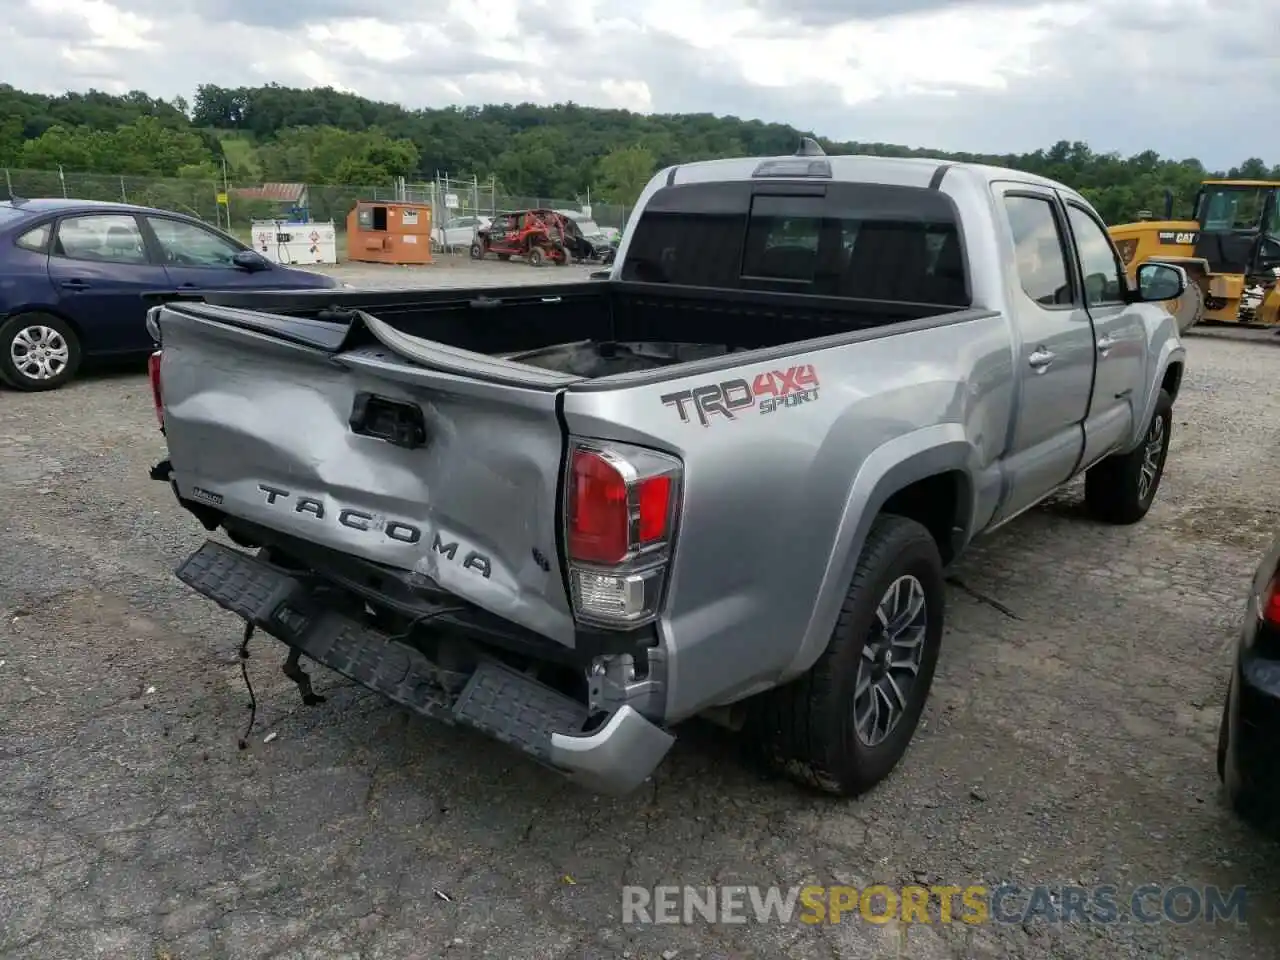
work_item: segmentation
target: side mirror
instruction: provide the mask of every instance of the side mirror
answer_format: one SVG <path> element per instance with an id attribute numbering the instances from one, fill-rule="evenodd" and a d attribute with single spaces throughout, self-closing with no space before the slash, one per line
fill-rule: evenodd
<path id="1" fill-rule="evenodd" d="M 1135 302 L 1162 302 L 1177 299 L 1188 289 L 1189 281 L 1186 271 L 1181 267 L 1173 264 L 1156 262 L 1142 264 L 1138 267 L 1136 288 L 1131 299 Z"/>
<path id="2" fill-rule="evenodd" d="M 243 250 L 238 252 L 233 256 L 232 263 L 238 268 L 251 272 L 255 272 L 268 269 L 269 265 L 265 258 L 253 250 Z"/>

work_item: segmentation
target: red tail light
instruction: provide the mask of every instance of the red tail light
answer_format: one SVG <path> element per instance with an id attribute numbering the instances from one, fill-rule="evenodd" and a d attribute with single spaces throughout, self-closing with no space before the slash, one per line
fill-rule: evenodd
<path id="1" fill-rule="evenodd" d="M 1270 627 L 1280 628 L 1280 575 L 1276 575 L 1270 582 L 1259 599 L 1259 615 Z"/>
<path id="2" fill-rule="evenodd" d="M 155 413 L 162 430 L 164 425 L 163 416 L 164 410 L 161 387 L 160 377 L 162 350 L 156 350 L 149 356 L 148 367 L 149 377 L 153 394 Z"/>
<path id="3" fill-rule="evenodd" d="M 677 513 L 682 469 L 679 459 L 627 444 L 573 441 L 567 477 L 566 504 L 566 541 L 575 611 L 580 618 L 598 623 L 630 626 L 656 616 L 669 560 Z"/>

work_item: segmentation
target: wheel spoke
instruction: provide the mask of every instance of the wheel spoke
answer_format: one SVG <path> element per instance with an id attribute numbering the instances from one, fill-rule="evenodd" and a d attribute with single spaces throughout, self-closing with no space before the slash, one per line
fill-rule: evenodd
<path id="1" fill-rule="evenodd" d="M 859 673 L 855 689 L 854 698 L 856 702 L 864 696 L 871 685 L 870 671 L 862 669 Z"/>
<path id="2" fill-rule="evenodd" d="M 898 709 L 906 710 L 907 701 L 905 696 L 891 674 L 886 674 L 884 683 L 891 689 L 894 696 L 898 703 Z"/>

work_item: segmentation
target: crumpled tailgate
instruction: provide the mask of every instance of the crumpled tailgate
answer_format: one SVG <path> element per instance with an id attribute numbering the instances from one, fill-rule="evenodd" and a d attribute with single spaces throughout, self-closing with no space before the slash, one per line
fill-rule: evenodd
<path id="1" fill-rule="evenodd" d="M 175 482 L 182 497 L 307 541 L 422 575 L 442 588 L 496 614 L 568 645 L 573 643 L 573 622 L 557 557 L 557 494 L 564 440 L 556 413 L 558 386 L 535 378 L 527 385 L 466 372 L 459 353 L 443 348 L 443 369 L 408 360 L 383 344 L 339 352 L 208 319 L 215 307 L 164 308 L 158 318 L 163 347 L 161 370 L 165 430 Z M 433 345 L 387 333 L 388 341 L 421 354 Z"/>

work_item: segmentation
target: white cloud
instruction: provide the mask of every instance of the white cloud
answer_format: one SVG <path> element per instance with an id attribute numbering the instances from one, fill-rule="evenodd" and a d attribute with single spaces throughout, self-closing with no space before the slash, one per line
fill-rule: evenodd
<path id="1" fill-rule="evenodd" d="M 959 150 L 1015 152 L 1080 138 L 1098 149 L 1135 153 L 1149 148 L 1174 157 L 1198 156 L 1212 166 L 1228 166 L 1252 155 L 1280 163 L 1280 127 L 1266 121 L 1280 113 L 1280 59 L 1275 56 L 1272 0 L 1157 0 L 665 0 L 443 0 L 423 6 L 392 0 L 312 0 L 304 5 L 228 0 L 9 0 L 18 7 L 0 22 L 0 81 L 48 92 L 84 87 L 190 97 L 196 85 L 328 85 L 412 107 L 503 101 L 563 102 L 661 112 L 708 112 L 789 123 L 837 138 Z"/>

